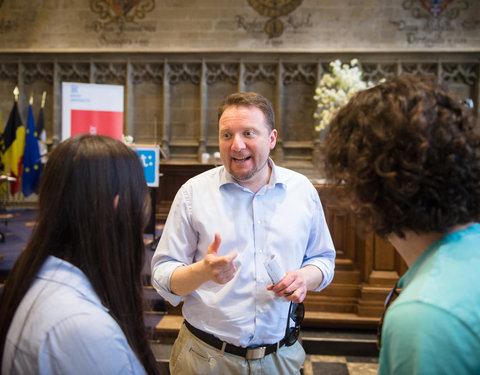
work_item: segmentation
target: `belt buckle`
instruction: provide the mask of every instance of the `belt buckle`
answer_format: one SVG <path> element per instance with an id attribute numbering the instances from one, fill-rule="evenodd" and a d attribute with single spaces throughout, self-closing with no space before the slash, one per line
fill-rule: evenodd
<path id="1" fill-rule="evenodd" d="M 263 358 L 265 355 L 266 347 L 264 346 L 262 347 L 255 348 L 253 349 L 247 349 L 247 352 L 245 358 L 248 360 L 254 360 Z"/>

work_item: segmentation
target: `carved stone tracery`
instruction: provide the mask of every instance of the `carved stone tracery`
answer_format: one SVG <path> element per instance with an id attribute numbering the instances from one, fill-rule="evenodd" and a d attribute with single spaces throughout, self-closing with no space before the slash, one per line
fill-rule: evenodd
<path id="1" fill-rule="evenodd" d="M 155 63 L 140 64 L 134 63 L 136 64 L 132 64 L 132 68 L 131 77 L 132 83 L 136 85 L 142 83 L 146 81 L 150 81 L 160 85 L 163 81 L 164 71 L 164 65 Z"/>
<path id="2" fill-rule="evenodd" d="M 264 64 L 260 63 L 258 64 L 245 64 L 245 69 L 244 82 L 248 85 L 254 82 L 264 81 L 272 85 L 275 85 L 277 81 L 277 68 L 276 64 Z"/>
<path id="3" fill-rule="evenodd" d="M 8 80 L 14 82 L 18 82 L 18 65 L 13 63 L 7 63 L 5 64 L 0 64 L 0 79 L 3 80 Z"/>
<path id="4" fill-rule="evenodd" d="M 402 64 L 401 65 L 401 72 L 402 74 L 425 75 L 437 75 L 438 68 L 438 64 L 432 63 L 404 63 Z"/>
<path id="5" fill-rule="evenodd" d="M 94 64 L 95 70 L 94 77 L 94 81 L 97 83 L 123 84 L 125 83 L 125 79 L 126 67 L 123 63 L 118 64 L 110 63 L 98 63 Z"/>
<path id="6" fill-rule="evenodd" d="M 395 64 L 372 64 L 366 63 L 361 66 L 363 73 L 363 80 L 373 82 L 378 82 L 384 78 L 386 79 L 395 76 Z"/>
<path id="7" fill-rule="evenodd" d="M 232 55 L 217 57 L 190 55 L 184 60 L 181 56 L 171 60 L 162 55 L 153 61 L 151 56 L 146 59 L 112 55 L 111 62 L 102 55 L 100 61 L 95 61 L 95 56 L 86 58 L 82 55 L 78 59 L 62 55 L 42 56 L 42 62 L 36 62 L 31 56 L 17 57 L 0 64 L 0 80 L 6 88 L 13 83 L 20 87 L 41 82 L 44 90 L 46 84 L 51 85 L 56 99 L 52 104 L 50 116 L 56 122 L 50 126 L 55 130 L 53 137 L 58 140 L 61 127 L 60 92 L 54 90 L 62 81 L 88 83 L 128 84 L 126 127 L 139 137 L 147 137 L 135 131 L 135 127 L 139 120 L 143 121 L 142 115 L 132 103 L 139 103 L 145 98 L 137 98 L 139 85 L 145 82 L 152 82 L 163 87 L 153 93 L 159 96 L 153 99 L 162 109 L 159 127 L 163 128 L 163 142 L 169 142 L 168 135 L 175 123 L 191 123 L 198 138 L 199 150 L 203 147 L 209 149 L 215 148 L 210 123 L 215 116 L 209 103 L 211 94 L 217 99 L 224 91 L 224 87 L 213 87 L 222 81 L 242 90 L 266 90 L 275 106 L 280 105 L 285 108 L 275 108 L 278 113 L 280 135 L 277 149 L 284 152 L 274 154 L 277 163 L 289 162 L 302 164 L 302 168 L 315 168 L 320 166 L 317 156 L 321 138 L 312 139 L 304 134 L 314 134 L 315 119 L 307 111 L 315 111 L 312 105 L 315 86 L 323 73 L 329 71 L 330 56 L 320 57 L 312 54 L 311 58 L 302 54 L 297 60 L 291 56 L 279 56 L 272 59 L 271 54 L 245 62 L 243 56 L 239 55 L 237 60 L 232 60 Z M 364 79 L 375 83 L 384 78 L 389 78 L 399 74 L 431 75 L 440 81 L 450 83 L 461 96 L 473 100 L 476 113 L 478 113 L 480 64 L 477 55 L 468 55 L 464 58 L 448 54 L 441 58 L 437 56 L 427 59 L 423 56 L 417 62 L 415 54 L 403 59 L 399 57 L 387 59 L 383 56 L 380 62 L 376 62 L 373 56 L 359 57 Z M 191 109 L 202 114 L 202 120 L 197 123 L 182 118 L 182 112 L 173 109 L 178 105 L 180 91 L 169 87 L 179 84 L 201 86 L 200 95 L 192 101 L 197 107 Z M 177 157 L 198 159 L 194 147 L 179 145 L 169 155 L 173 160 Z M 289 102 L 290 97 L 298 97 L 299 101 Z M 338 57 L 345 62 L 350 57 Z M 275 86 L 273 91 L 264 85 Z M 150 102 L 141 105 L 149 106 Z"/>
<path id="8" fill-rule="evenodd" d="M 478 79 L 475 64 L 461 64 L 443 63 L 442 66 L 442 75 L 441 77 L 443 81 L 448 82 L 462 83 L 472 87 Z"/>
<path id="9" fill-rule="evenodd" d="M 316 64 L 283 64 L 284 69 L 283 76 L 283 84 L 287 85 L 295 81 L 304 83 L 308 85 L 314 85 L 316 82 L 316 76 L 317 68 Z"/>
<path id="10" fill-rule="evenodd" d="M 168 76 L 170 85 L 174 85 L 182 82 L 189 81 L 197 86 L 200 82 L 201 74 L 201 64 L 197 63 L 198 64 L 192 63 L 173 63 L 168 65 L 170 66 L 169 76 Z"/>
<path id="11" fill-rule="evenodd" d="M 41 81 L 49 84 L 53 83 L 53 63 L 27 63 L 23 65 L 24 69 L 24 81 L 26 84 L 30 84 L 34 82 Z"/>
<path id="12" fill-rule="evenodd" d="M 207 66 L 206 79 L 207 84 L 212 85 L 219 81 L 227 81 L 233 84 L 238 84 L 239 64 L 217 64 L 209 63 L 205 66 Z"/>
<path id="13" fill-rule="evenodd" d="M 86 63 L 58 63 L 59 72 L 59 76 L 61 81 L 88 83 L 90 80 L 90 64 Z"/>

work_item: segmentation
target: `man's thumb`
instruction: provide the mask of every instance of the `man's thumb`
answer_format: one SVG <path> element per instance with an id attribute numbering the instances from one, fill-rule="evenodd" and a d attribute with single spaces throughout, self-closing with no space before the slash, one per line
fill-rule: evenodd
<path id="1" fill-rule="evenodd" d="M 221 242 L 221 238 L 219 234 L 220 233 L 215 233 L 214 241 L 212 243 L 207 250 L 207 254 L 213 254 L 217 255 L 218 254 L 218 250 Z"/>

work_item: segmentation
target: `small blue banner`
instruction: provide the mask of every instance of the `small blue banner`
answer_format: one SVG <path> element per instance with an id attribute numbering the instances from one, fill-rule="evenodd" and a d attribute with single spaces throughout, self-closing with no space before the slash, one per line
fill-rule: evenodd
<path id="1" fill-rule="evenodd" d="M 143 167 L 147 184 L 150 187 L 159 187 L 159 146 L 143 147 L 139 147 L 132 144 L 132 149 L 136 151 L 139 156 L 141 162 Z"/>

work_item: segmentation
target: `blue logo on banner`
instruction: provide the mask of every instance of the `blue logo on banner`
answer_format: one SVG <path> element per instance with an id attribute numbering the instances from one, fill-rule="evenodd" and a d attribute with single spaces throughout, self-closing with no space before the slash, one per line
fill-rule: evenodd
<path id="1" fill-rule="evenodd" d="M 144 171 L 147 184 L 151 184 L 155 183 L 156 179 L 155 156 L 155 150 L 136 150 L 138 154 L 142 164 Z"/>

